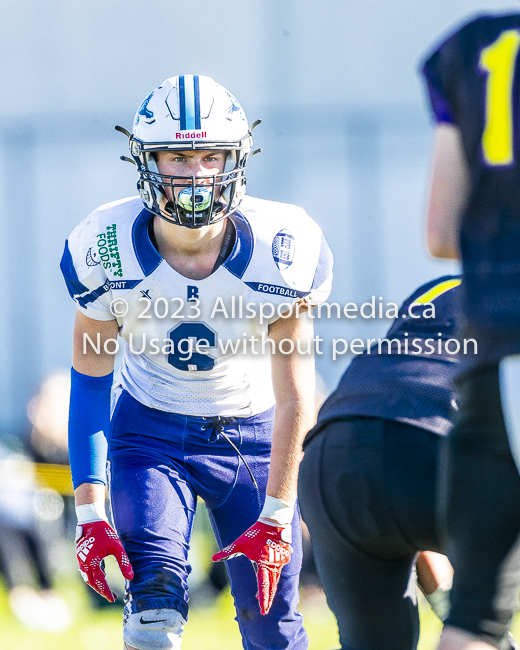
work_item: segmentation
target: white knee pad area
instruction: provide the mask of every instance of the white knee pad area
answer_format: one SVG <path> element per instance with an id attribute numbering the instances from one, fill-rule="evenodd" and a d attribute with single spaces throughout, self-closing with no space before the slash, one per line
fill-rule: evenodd
<path id="1" fill-rule="evenodd" d="M 179 650 L 181 646 L 181 635 L 186 622 L 178 611 L 170 609 L 155 609 L 131 614 L 124 623 L 123 632 L 123 637 L 126 644 L 139 650 Z"/>

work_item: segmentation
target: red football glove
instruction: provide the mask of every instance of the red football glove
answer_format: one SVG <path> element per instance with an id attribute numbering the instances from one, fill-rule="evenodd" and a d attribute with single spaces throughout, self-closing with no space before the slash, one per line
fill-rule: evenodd
<path id="1" fill-rule="evenodd" d="M 111 590 L 106 582 L 105 573 L 102 567 L 102 562 L 105 557 L 113 555 L 118 563 L 123 575 L 127 580 L 131 580 L 134 575 L 129 559 L 116 532 L 106 521 L 96 521 L 79 525 L 76 529 L 76 552 L 81 574 L 86 583 L 110 602 L 114 602 L 117 597 Z"/>
<path id="2" fill-rule="evenodd" d="M 261 615 L 266 615 L 270 610 L 276 591 L 281 572 L 283 566 L 289 562 L 292 549 L 290 545 L 291 537 L 291 526 L 274 526 L 258 521 L 235 541 L 213 556 L 213 561 L 218 561 L 230 559 L 242 554 L 246 556 L 252 563 L 257 576 L 258 586 L 258 597 Z"/>

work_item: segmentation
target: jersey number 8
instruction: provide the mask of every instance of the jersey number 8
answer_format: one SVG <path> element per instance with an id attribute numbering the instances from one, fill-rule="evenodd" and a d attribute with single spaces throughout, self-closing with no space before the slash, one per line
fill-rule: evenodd
<path id="1" fill-rule="evenodd" d="M 217 333 L 213 330 L 204 322 L 193 322 L 189 323 L 185 322 L 178 325 L 171 330 L 168 335 L 172 343 L 172 351 L 168 354 L 167 359 L 168 363 L 178 369 L 184 371 L 207 371 L 212 369 L 216 362 L 214 358 L 197 350 L 206 349 L 217 347 Z"/>

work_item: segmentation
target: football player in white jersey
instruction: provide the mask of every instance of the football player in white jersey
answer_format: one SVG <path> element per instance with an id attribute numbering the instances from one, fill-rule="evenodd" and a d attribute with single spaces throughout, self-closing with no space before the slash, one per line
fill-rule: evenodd
<path id="1" fill-rule="evenodd" d="M 124 638 L 126 650 L 168 650 L 179 647 L 188 609 L 188 547 L 198 497 L 205 501 L 221 551 L 213 559 L 230 561 L 227 565 L 245 649 L 308 648 L 307 636 L 297 609 L 301 545 L 296 482 L 303 437 L 314 421 L 313 331 L 307 309 L 328 297 L 332 275 L 332 256 L 319 228 L 300 207 L 245 197 L 245 171 L 252 144 L 251 130 L 239 102 L 225 88 L 204 76 L 184 75 L 167 79 L 144 100 L 137 113 L 129 140 L 131 159 L 137 166 L 139 196 L 101 206 L 75 228 L 66 245 L 61 266 L 70 293 L 77 305 L 74 335 L 69 445 L 78 516 L 77 551 L 80 568 L 88 584 L 110 600 L 114 599 L 102 572 L 103 556 L 114 554 L 128 583 L 124 617 Z M 104 509 L 106 464 L 115 531 L 108 524 Z M 118 334 L 125 341 L 122 367 L 112 379 Z M 110 423 L 111 386 L 115 385 L 115 401 Z"/>

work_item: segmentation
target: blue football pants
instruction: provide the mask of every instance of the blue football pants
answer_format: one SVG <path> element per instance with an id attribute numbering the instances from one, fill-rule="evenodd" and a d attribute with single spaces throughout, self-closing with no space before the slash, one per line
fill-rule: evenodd
<path id="1" fill-rule="evenodd" d="M 223 548 L 238 537 L 257 520 L 264 502 L 269 466 L 274 409 L 248 418 L 237 419 L 224 427 L 225 433 L 239 449 L 256 479 L 258 491 L 254 485 L 247 469 L 237 453 L 213 425 L 211 418 L 184 416 L 146 407 L 123 390 L 114 410 L 108 456 L 111 503 L 115 525 L 134 569 L 134 578 L 128 585 L 125 614 L 164 608 L 176 609 L 187 619 L 188 607 L 187 577 L 190 571 L 188 551 L 198 496 L 205 502 L 219 547 Z M 303 650 L 309 646 L 301 614 L 297 611 L 299 575 L 302 557 L 301 530 L 298 510 L 293 521 L 293 551 L 290 562 L 283 568 L 277 592 L 269 615 L 261 616 L 258 605 L 256 576 L 251 562 L 242 556 L 226 562 L 244 650 L 286 649 Z"/>

